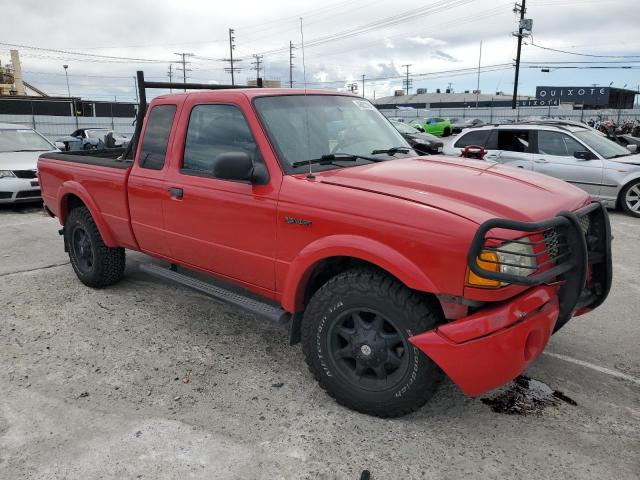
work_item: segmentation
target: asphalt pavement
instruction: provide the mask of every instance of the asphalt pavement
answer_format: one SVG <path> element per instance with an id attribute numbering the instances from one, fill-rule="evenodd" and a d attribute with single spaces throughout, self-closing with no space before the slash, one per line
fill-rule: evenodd
<path id="1" fill-rule="evenodd" d="M 610 297 L 600 309 L 575 319 L 552 338 L 546 352 L 527 370 L 529 393 L 563 392 L 518 413 L 495 412 L 486 398 L 498 400 L 523 387 L 522 382 L 475 399 L 465 396 L 447 381 L 428 405 L 412 415 L 388 421 L 359 414 L 338 405 L 317 386 L 305 365 L 299 346 L 289 347 L 286 329 L 263 321 L 184 288 L 160 282 L 136 270 L 135 263 L 145 256 L 131 254 L 125 280 L 104 290 L 92 290 L 79 283 L 64 252 L 56 220 L 45 217 L 37 207 L 0 208 L 0 479 L 63 479 L 360 479 L 364 469 L 369 471 L 372 479 L 438 478 L 581 479 L 637 479 L 640 475 L 640 255 L 640 220 L 612 211 L 614 266 L 614 283 Z"/>

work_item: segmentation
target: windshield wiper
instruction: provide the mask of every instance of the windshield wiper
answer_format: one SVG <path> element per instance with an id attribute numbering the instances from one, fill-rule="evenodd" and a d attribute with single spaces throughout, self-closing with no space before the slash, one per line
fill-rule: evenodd
<path id="1" fill-rule="evenodd" d="M 18 150 L 15 150 L 15 152 L 34 152 L 43 151 L 47 151 L 49 150 L 33 149 L 22 149 Z"/>
<path id="2" fill-rule="evenodd" d="M 381 154 L 395 155 L 397 153 L 407 153 L 411 150 L 414 150 L 411 148 L 402 146 L 400 147 L 393 147 L 386 149 L 377 149 L 372 151 L 371 153 L 372 155 Z"/>
<path id="3" fill-rule="evenodd" d="M 380 162 L 384 160 L 378 158 L 355 154 L 343 153 L 337 153 L 335 154 L 326 154 L 314 159 L 297 161 L 292 163 L 292 167 L 296 168 L 300 166 L 314 164 L 331 164 L 336 161 L 357 161 L 358 159 L 362 159 L 374 162 Z"/>
<path id="4" fill-rule="evenodd" d="M 617 154 L 612 157 L 608 157 L 611 158 L 619 158 L 629 156 L 631 155 L 631 152 L 624 154 Z"/>

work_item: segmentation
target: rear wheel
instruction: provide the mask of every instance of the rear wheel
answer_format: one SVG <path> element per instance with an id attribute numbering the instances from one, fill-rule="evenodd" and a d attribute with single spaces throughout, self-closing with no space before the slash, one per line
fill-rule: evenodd
<path id="1" fill-rule="evenodd" d="M 640 180 L 635 180 L 624 187 L 620 194 L 619 202 L 622 208 L 626 213 L 635 217 L 640 217 Z"/>
<path id="2" fill-rule="evenodd" d="M 125 263 L 125 252 L 123 248 L 112 248 L 105 245 L 96 224 L 89 211 L 86 207 L 77 207 L 70 212 L 65 223 L 64 234 L 65 245 L 68 251 L 71 263 L 77 276 L 85 285 L 96 288 L 101 288 L 115 283 L 121 279 L 124 273 Z"/>
<path id="3" fill-rule="evenodd" d="M 382 417 L 395 417 L 417 410 L 434 394 L 444 375 L 436 364 L 409 342 L 411 336 L 436 327 L 441 321 L 441 314 L 435 304 L 412 291 L 390 276 L 373 270 L 355 269 L 337 275 L 318 290 L 309 303 L 302 323 L 302 342 L 307 364 L 321 386 L 340 403 L 357 411 Z"/>
<path id="4" fill-rule="evenodd" d="M 451 135 L 451 129 L 449 127 L 445 127 L 443 131 L 443 137 L 447 137 Z"/>

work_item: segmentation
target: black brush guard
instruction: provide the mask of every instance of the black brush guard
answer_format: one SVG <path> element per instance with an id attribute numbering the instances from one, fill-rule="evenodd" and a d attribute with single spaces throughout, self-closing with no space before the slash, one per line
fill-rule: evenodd
<path id="1" fill-rule="evenodd" d="M 594 202 L 574 212 L 562 211 L 554 218 L 537 223 L 529 223 L 500 219 L 492 219 L 481 224 L 472 241 L 468 256 L 468 268 L 478 276 L 511 284 L 531 286 L 553 283 L 559 283 L 560 315 L 555 329 L 556 331 L 570 319 L 578 308 L 595 308 L 604 302 L 610 290 L 612 280 L 611 231 L 608 214 L 603 204 Z M 478 263 L 478 259 L 486 263 L 496 263 L 486 257 L 482 257 L 483 252 L 514 253 L 500 248 L 508 242 L 530 245 L 534 253 L 526 256 L 532 256 L 536 258 L 537 267 L 527 267 L 533 271 L 528 275 L 515 275 L 483 269 Z M 494 229 L 505 229 L 527 234 L 535 234 L 540 240 L 532 241 L 524 236 L 514 239 L 488 234 Z"/>

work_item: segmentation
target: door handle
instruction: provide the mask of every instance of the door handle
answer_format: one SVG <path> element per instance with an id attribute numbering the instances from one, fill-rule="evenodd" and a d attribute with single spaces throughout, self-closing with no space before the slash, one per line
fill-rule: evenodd
<path id="1" fill-rule="evenodd" d="M 183 198 L 184 193 L 182 188 L 174 187 L 169 187 L 168 190 L 170 197 L 174 198 L 179 200 Z"/>
<path id="2" fill-rule="evenodd" d="M 547 163 L 549 162 L 545 159 L 534 159 L 534 162 L 537 163 Z"/>

